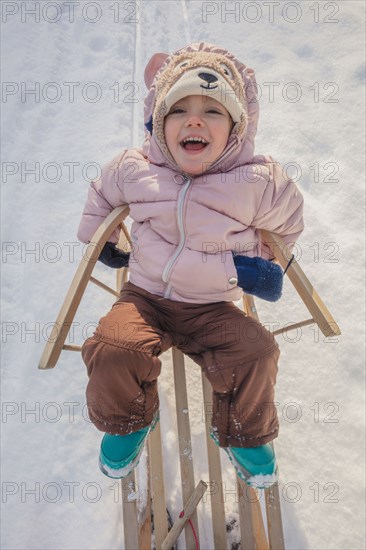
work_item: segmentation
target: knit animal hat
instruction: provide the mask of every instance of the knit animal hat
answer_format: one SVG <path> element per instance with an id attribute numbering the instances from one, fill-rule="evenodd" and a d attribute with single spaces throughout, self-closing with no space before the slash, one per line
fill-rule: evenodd
<path id="1" fill-rule="evenodd" d="M 235 64 L 229 57 L 223 54 L 210 51 L 183 51 L 179 50 L 170 56 L 162 53 L 155 54 L 148 63 L 145 72 L 145 82 L 149 88 L 153 81 L 155 85 L 155 100 L 153 108 L 152 125 L 148 129 L 154 132 L 166 155 L 171 158 L 165 139 L 164 130 L 164 119 L 173 105 L 182 98 L 191 95 L 199 95 L 212 98 L 221 103 L 228 111 L 234 123 L 232 134 L 238 134 L 241 138 L 245 135 L 248 123 L 248 110 L 247 99 L 243 89 L 243 81 Z"/>

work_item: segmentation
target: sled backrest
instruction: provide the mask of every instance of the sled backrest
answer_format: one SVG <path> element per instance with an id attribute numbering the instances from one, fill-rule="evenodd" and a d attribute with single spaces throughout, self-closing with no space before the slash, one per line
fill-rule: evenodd
<path id="1" fill-rule="evenodd" d="M 124 268 L 118 271 L 117 290 L 111 288 L 92 276 L 93 270 L 103 246 L 115 229 L 121 227 L 119 246 L 126 250 L 131 241 L 124 222 L 129 213 L 128 205 L 122 205 L 110 213 L 95 233 L 85 252 L 73 279 L 43 352 L 39 365 L 40 369 L 52 368 L 56 365 L 62 350 L 80 351 L 80 346 L 65 345 L 67 336 L 88 282 L 90 281 L 119 298 L 119 290 L 128 276 L 128 270 Z M 341 334 L 339 328 L 332 316 L 296 260 L 294 258 L 286 273 L 312 316 L 311 318 L 279 330 L 274 333 L 276 335 L 284 331 L 288 331 L 312 323 L 316 323 L 325 336 L 332 336 Z M 288 265 L 291 254 L 281 238 L 273 233 L 262 231 L 264 239 L 270 247 L 284 270 Z"/>
<path id="2" fill-rule="evenodd" d="M 129 211 L 128 205 L 124 205 L 113 210 L 99 227 L 85 251 L 69 288 L 42 354 L 39 364 L 39 369 L 46 369 L 55 367 L 57 363 L 62 350 L 63 349 L 71 351 L 80 351 L 80 346 L 65 345 L 65 341 L 86 288 L 89 281 L 93 282 L 108 292 L 118 297 L 120 293 L 116 290 L 112 289 L 100 281 L 92 277 L 92 273 L 101 251 L 110 236 L 120 224 L 123 228 L 121 234 L 125 235 L 126 229 L 123 222 L 128 215 Z"/>

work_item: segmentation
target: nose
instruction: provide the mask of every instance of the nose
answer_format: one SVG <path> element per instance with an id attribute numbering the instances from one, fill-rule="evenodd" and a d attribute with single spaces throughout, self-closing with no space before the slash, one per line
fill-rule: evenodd
<path id="1" fill-rule="evenodd" d="M 203 126 L 203 122 L 201 118 L 197 115 L 190 115 L 186 121 L 185 125 L 186 127 L 195 126 L 201 127 Z"/>

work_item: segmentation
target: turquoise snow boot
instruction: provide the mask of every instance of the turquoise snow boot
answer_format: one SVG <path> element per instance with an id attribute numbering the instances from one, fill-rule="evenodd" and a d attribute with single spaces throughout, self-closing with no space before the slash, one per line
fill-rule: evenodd
<path id="1" fill-rule="evenodd" d="M 106 433 L 103 437 L 101 444 L 99 459 L 99 467 L 102 473 L 111 478 L 118 479 L 126 477 L 138 464 L 143 450 L 145 441 L 150 432 L 154 429 L 159 419 L 158 413 L 154 419 L 151 425 L 130 434 L 124 435 L 111 435 Z"/>
<path id="2" fill-rule="evenodd" d="M 239 477 L 250 486 L 260 489 L 267 488 L 278 481 L 277 474 L 278 473 L 275 454 L 272 446 L 268 443 L 261 446 L 252 448 L 228 447 L 223 448 L 236 470 Z M 216 436 L 211 433 L 212 438 L 218 445 L 218 440 Z"/>

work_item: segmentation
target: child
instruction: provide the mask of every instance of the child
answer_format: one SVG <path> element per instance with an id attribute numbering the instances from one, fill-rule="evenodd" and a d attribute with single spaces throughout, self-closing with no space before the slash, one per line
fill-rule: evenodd
<path id="1" fill-rule="evenodd" d="M 279 350 L 273 335 L 254 319 L 247 316 L 232 302 L 241 299 L 243 290 L 269 300 L 276 300 L 281 293 L 282 269 L 271 261 L 268 248 L 261 240 L 260 229 L 277 232 L 287 244 L 293 245 L 303 230 L 302 196 L 294 184 L 271 157 L 254 156 L 254 142 L 258 118 L 255 74 L 225 49 L 205 43 L 194 43 L 169 55 L 158 53 L 151 58 L 145 70 L 145 81 L 149 91 L 145 101 L 146 138 L 142 149 L 133 148 L 125 150 L 103 169 L 100 180 L 92 182 L 78 232 L 80 241 L 88 242 L 104 218 L 117 206 L 128 202 L 133 221 L 131 236 L 134 245 L 131 255 L 116 248 L 118 233 L 114 234 L 103 249 L 99 260 L 112 267 L 130 266 L 130 280 L 123 285 L 120 298 L 100 321 L 94 335 L 85 341 L 81 352 L 88 371 L 87 401 L 90 419 L 104 434 L 100 452 L 100 469 L 112 478 L 125 477 L 137 464 L 147 435 L 157 422 L 159 406 L 157 382 L 161 367 L 159 355 L 174 345 L 200 365 L 213 387 L 212 437 L 228 454 L 239 475 L 250 484 L 250 477 L 261 474 L 275 481 L 276 461 L 270 441 L 278 436 L 278 420 L 273 402 Z"/>

